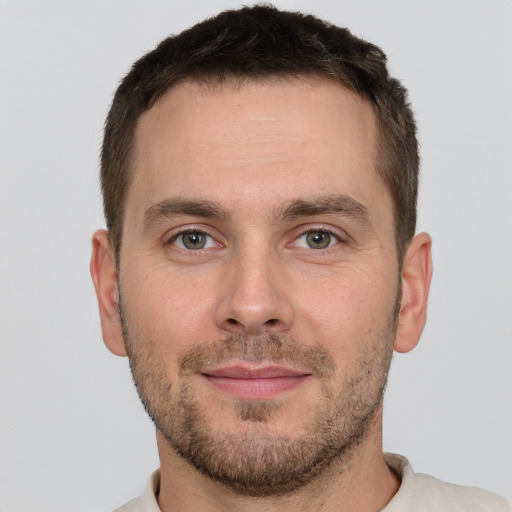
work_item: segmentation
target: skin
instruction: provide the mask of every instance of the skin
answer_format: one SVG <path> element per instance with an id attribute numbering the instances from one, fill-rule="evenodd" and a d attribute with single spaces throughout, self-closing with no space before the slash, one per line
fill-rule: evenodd
<path id="1" fill-rule="evenodd" d="M 275 407 L 264 423 L 243 420 L 237 407 L 242 398 L 220 389 L 198 372 L 186 377 L 180 372 L 179 360 L 192 349 L 239 335 L 249 339 L 266 334 L 291 337 L 304 347 L 318 347 L 330 356 L 335 370 L 326 387 L 333 392 L 347 390 L 347 377 L 361 375 L 365 354 L 378 354 L 376 375 L 361 392 L 371 397 L 385 378 L 391 349 L 406 353 L 417 344 L 426 319 L 426 305 L 432 270 L 430 237 L 423 233 L 415 236 L 408 248 L 400 276 L 396 253 L 392 201 L 386 186 L 374 171 L 376 131 L 372 108 L 357 95 L 325 79 L 309 78 L 208 87 L 185 83 L 176 86 L 141 117 L 137 128 L 133 180 L 127 194 L 120 262 L 117 270 L 105 230 L 94 233 L 91 271 L 98 298 L 104 340 L 109 350 L 121 356 L 139 354 L 141 374 L 157 365 L 155 381 L 167 380 L 172 391 L 186 380 L 212 431 L 249 437 L 263 431 L 267 438 L 299 438 L 308 427 L 312 411 L 321 411 L 326 399 L 320 379 L 311 375 L 293 387 L 261 400 L 253 397 L 248 402 L 268 401 Z M 177 454 L 161 431 L 156 430 L 161 463 L 161 487 L 158 499 L 161 510 L 366 510 L 381 510 L 396 492 L 400 483 L 385 463 L 381 449 L 382 410 L 379 401 L 362 441 L 325 468 L 316 478 L 293 492 L 274 496 L 247 497 L 202 474 Z M 357 212 L 347 207 L 316 212 L 297 209 L 287 217 L 282 211 L 299 200 L 314 204 L 325 197 L 349 198 L 349 204 L 362 206 Z M 176 198 L 213 203 L 221 211 L 176 213 Z M 208 233 L 206 248 L 191 251 L 183 245 L 182 231 Z M 306 241 L 308 232 L 332 232 L 328 248 L 312 249 Z M 129 338 L 127 347 L 120 319 L 118 289 L 122 290 L 122 307 Z M 396 325 L 391 326 L 399 292 L 402 297 Z M 147 394 L 155 393 L 157 385 L 145 384 Z M 248 362 L 252 369 L 261 363 Z"/>

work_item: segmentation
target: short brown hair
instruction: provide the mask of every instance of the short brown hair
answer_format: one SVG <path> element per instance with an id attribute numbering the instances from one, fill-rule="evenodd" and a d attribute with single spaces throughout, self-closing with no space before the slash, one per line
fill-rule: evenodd
<path id="1" fill-rule="evenodd" d="M 185 80 L 191 80 L 203 83 L 221 83 L 227 80 L 255 80 L 273 77 L 292 77 L 312 75 L 326 77 L 356 92 L 370 102 L 376 117 L 379 135 L 376 169 L 391 193 L 394 204 L 395 232 L 398 260 L 402 262 L 405 251 L 415 231 L 419 160 L 414 117 L 407 101 L 407 93 L 399 81 L 389 76 L 386 64 L 386 56 L 378 47 L 354 36 L 346 29 L 332 25 L 313 16 L 295 12 L 284 12 L 266 4 L 223 12 L 161 42 L 156 48 L 139 59 L 119 85 L 106 121 L 101 158 L 101 181 L 105 216 L 110 239 L 117 261 L 120 251 L 125 199 L 131 176 L 131 156 L 137 122 L 142 113 L 150 109 L 159 98 L 174 85 Z"/>

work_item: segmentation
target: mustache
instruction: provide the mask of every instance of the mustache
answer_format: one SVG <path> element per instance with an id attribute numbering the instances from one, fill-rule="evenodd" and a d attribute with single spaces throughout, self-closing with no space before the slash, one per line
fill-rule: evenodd
<path id="1" fill-rule="evenodd" d="M 317 346 L 310 346 L 298 343 L 294 338 L 286 335 L 272 333 L 249 337 L 242 335 L 233 335 L 226 339 L 194 346 L 179 358 L 179 370 L 182 375 L 187 375 L 207 369 L 229 360 L 236 359 L 249 362 L 258 363 L 266 362 L 282 364 L 286 364 L 294 368 L 311 372 L 315 377 L 324 378 L 332 376 L 335 371 L 335 364 L 331 355 L 324 348 Z"/>

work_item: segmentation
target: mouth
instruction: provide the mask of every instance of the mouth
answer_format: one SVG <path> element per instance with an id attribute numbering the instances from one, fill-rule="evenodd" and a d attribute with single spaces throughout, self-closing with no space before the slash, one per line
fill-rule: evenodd
<path id="1" fill-rule="evenodd" d="M 271 398 L 287 391 L 289 391 L 299 386 L 312 377 L 312 374 L 296 370 L 288 367 L 280 366 L 266 366 L 253 368 L 241 365 L 235 365 L 212 369 L 209 369 L 201 374 L 214 388 L 237 398 L 247 400 L 261 400 Z"/>

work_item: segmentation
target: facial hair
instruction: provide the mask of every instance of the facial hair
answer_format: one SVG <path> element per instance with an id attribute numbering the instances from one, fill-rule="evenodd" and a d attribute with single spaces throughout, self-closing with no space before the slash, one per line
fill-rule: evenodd
<path id="1" fill-rule="evenodd" d="M 336 462 L 338 467 L 349 461 L 354 450 L 365 438 L 381 404 L 391 361 L 399 308 L 399 297 L 388 324 L 365 340 L 360 340 L 357 360 L 341 376 L 331 355 L 322 347 L 301 344 L 291 337 L 274 333 L 251 337 L 235 336 L 194 346 L 182 354 L 178 362 L 178 377 L 172 375 L 164 359 L 151 352 L 152 343 L 139 334 L 133 337 L 129 318 L 119 302 L 124 337 L 133 379 L 144 407 L 170 447 L 197 470 L 241 495 L 260 497 L 288 494 L 312 481 L 324 473 Z M 287 432 L 273 433 L 266 428 L 284 407 L 279 399 L 258 401 L 237 400 L 234 412 L 244 425 L 235 433 L 215 429 L 197 396 L 194 374 L 229 360 L 242 360 L 256 363 L 285 364 L 293 368 L 307 368 L 320 385 L 321 395 L 308 410 L 304 410 L 304 422 L 298 435 Z"/>

